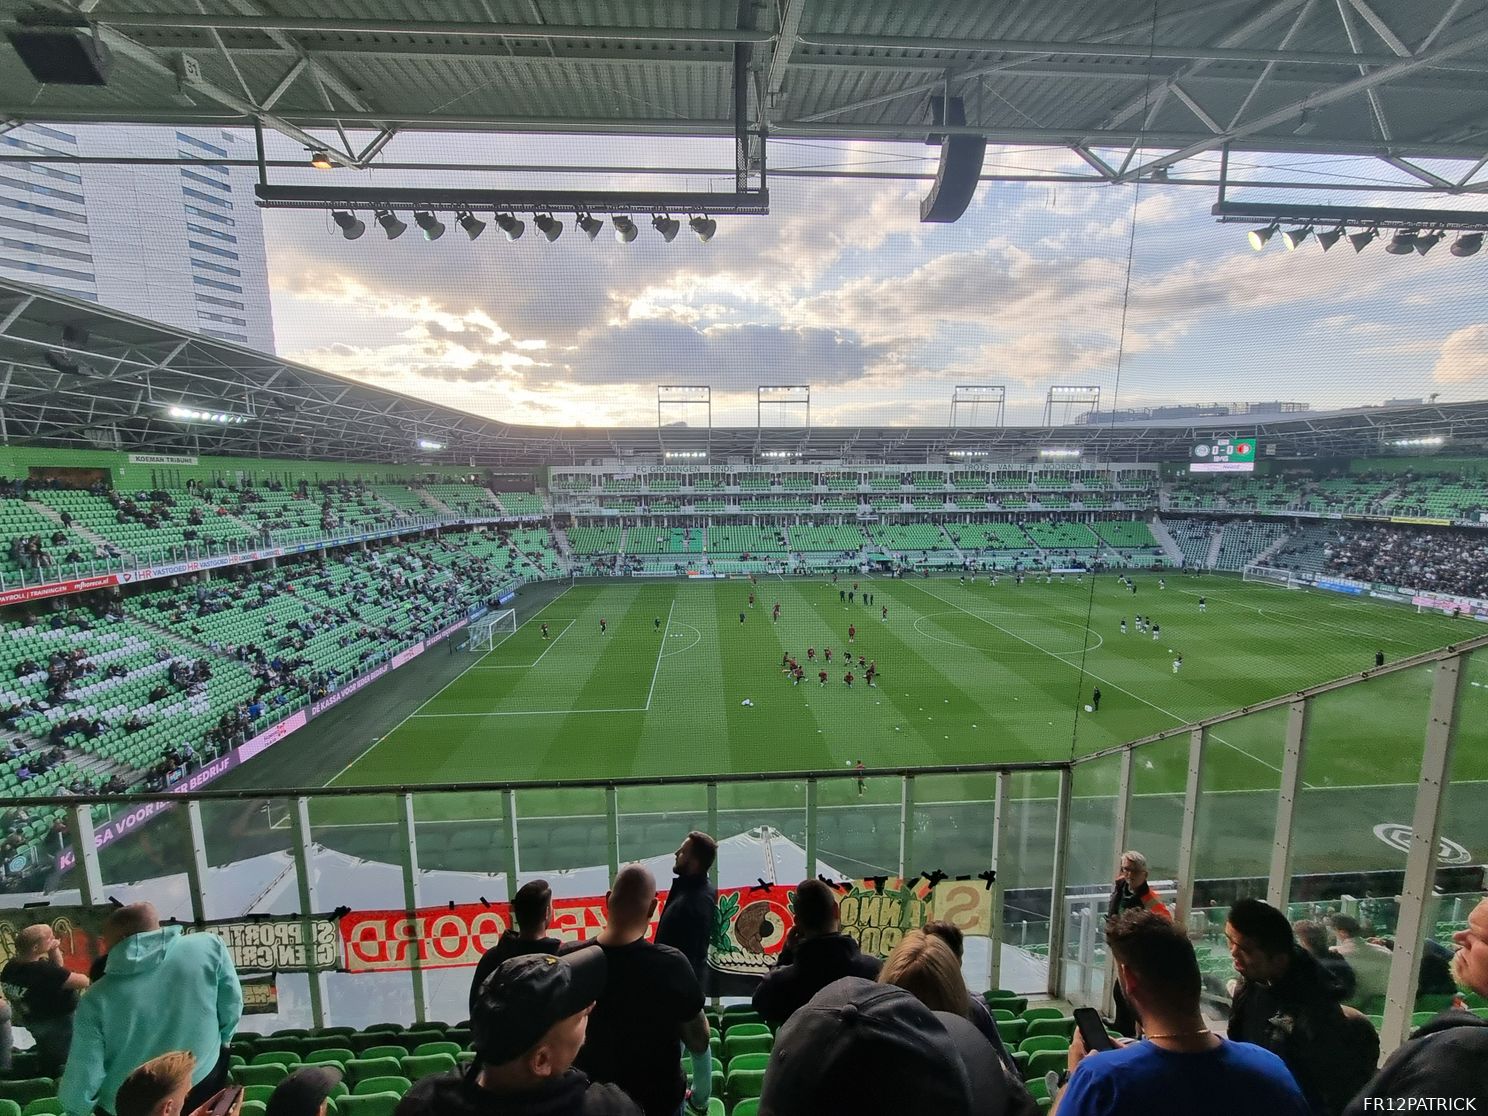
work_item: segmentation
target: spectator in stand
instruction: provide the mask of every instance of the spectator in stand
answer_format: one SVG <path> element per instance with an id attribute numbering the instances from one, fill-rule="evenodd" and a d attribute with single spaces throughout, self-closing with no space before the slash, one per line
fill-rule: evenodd
<path id="1" fill-rule="evenodd" d="M 1090 1052 L 1077 1029 L 1068 1056 L 1069 1076 L 1052 1110 L 1060 1116 L 1185 1116 L 1201 1112 L 1211 1116 L 1253 1116 L 1309 1116 L 1308 1104 L 1287 1066 L 1273 1053 L 1247 1043 L 1224 1039 L 1212 1033 L 1201 1013 L 1201 976 L 1193 947 L 1186 934 L 1169 919 L 1149 910 L 1127 911 L 1107 927 L 1107 945 L 1115 961 L 1117 977 L 1146 1037 L 1107 1051 Z"/>
<path id="2" fill-rule="evenodd" d="M 769 1024 L 782 1024 L 824 987 L 847 975 L 876 981 L 882 965 L 878 959 L 861 953 L 856 941 L 840 932 L 840 915 L 836 893 L 819 879 L 802 880 L 795 890 L 794 924 L 788 933 L 776 967 L 765 976 L 752 998 L 754 1008 Z"/>
<path id="3" fill-rule="evenodd" d="M 297 1069 L 282 1080 L 275 1088 L 267 1103 L 265 1116 L 327 1116 L 329 1095 L 343 1079 L 343 1071 L 336 1065 L 311 1065 Z"/>
<path id="4" fill-rule="evenodd" d="M 1121 854 L 1118 873 L 1108 901 L 1107 922 L 1108 927 L 1125 912 L 1133 910 L 1146 910 L 1170 919 L 1172 914 L 1150 886 L 1148 863 L 1144 854 L 1134 850 L 1127 850 Z M 1125 1001 L 1123 993 L 1118 983 L 1114 990 L 1115 1015 L 1113 1025 L 1118 1032 L 1127 1037 L 1137 1037 L 1138 1020 Z"/>
<path id="5" fill-rule="evenodd" d="M 1355 998 L 1356 977 L 1349 963 L 1338 953 L 1329 947 L 1327 930 L 1321 923 L 1311 920 L 1299 920 L 1293 924 L 1293 930 L 1297 943 L 1312 956 L 1318 964 L 1333 980 L 1337 986 L 1340 1002 L 1350 1002 Z"/>
<path id="6" fill-rule="evenodd" d="M 1242 899 L 1230 909 L 1225 932 L 1238 977 L 1228 1031 L 1230 1038 L 1264 1047 L 1281 1057 L 1296 1079 L 1316 1116 L 1337 1116 L 1373 1073 L 1379 1054 L 1378 1037 L 1365 1017 L 1340 1005 L 1338 985 L 1295 940 L 1284 913 L 1257 899 Z"/>
<path id="7" fill-rule="evenodd" d="M 903 987 L 936 1012 L 945 1012 L 967 1019 L 984 1037 L 1014 1082 L 1021 1082 L 1021 1074 L 1007 1049 L 984 1002 L 970 994 L 961 971 L 960 953 L 952 946 L 951 935 L 960 944 L 961 932 L 945 922 L 927 924 L 924 928 L 907 932 L 883 964 L 877 980 Z"/>
<path id="8" fill-rule="evenodd" d="M 192 1086 L 184 1106 L 191 1111 L 216 1093 L 226 1081 L 230 1062 L 227 1049 L 242 1013 L 242 993 L 234 965 L 221 938 L 212 934 L 184 935 L 181 926 L 161 927 L 153 905 L 141 903 L 117 908 L 105 921 L 101 936 L 106 952 L 106 977 L 83 998 L 75 1015 L 73 1042 L 58 1094 L 66 1116 L 90 1116 L 96 1109 L 113 1114 L 117 1090 L 131 1071 L 146 1061 L 174 1050 L 187 1050 L 196 1057 Z"/>
<path id="9" fill-rule="evenodd" d="M 687 958 L 701 987 L 707 988 L 707 950 L 712 939 L 718 891 L 708 877 L 717 855 L 717 842 L 705 832 L 691 831 L 675 852 L 673 869 L 675 877 L 662 911 L 655 937 L 656 943 L 675 947 Z"/>
<path id="10" fill-rule="evenodd" d="M 483 986 L 470 1020 L 477 1063 L 471 1070 L 456 1069 L 422 1078 L 399 1102 L 394 1116 L 584 1116 L 640 1116 L 641 1108 L 617 1085 L 594 1083 L 574 1065 L 577 1054 L 586 1047 L 586 1036 L 596 1004 L 606 988 L 606 952 L 592 947 L 560 958 L 549 954 L 522 955 L 504 962 Z"/>
<path id="11" fill-rule="evenodd" d="M 513 957 L 536 953 L 557 954 L 562 943 L 558 939 L 545 935 L 552 917 L 551 890 L 547 880 L 537 879 L 524 884 L 514 896 L 511 907 L 516 926 L 507 930 L 493 947 L 485 952 L 477 965 L 470 992 L 470 1008 L 473 1013 L 483 983 L 503 963 Z"/>
<path id="12" fill-rule="evenodd" d="M 594 940 L 564 947 L 561 956 L 600 950 L 607 959 L 607 978 L 589 1021 L 588 1037 L 574 1063 L 595 1081 L 617 1084 L 633 1099 L 648 1116 L 674 1116 L 685 1099 L 695 1111 L 706 1112 L 711 1088 L 712 1063 L 703 994 L 686 958 L 677 949 L 645 940 L 657 907 L 656 880 L 643 865 L 629 865 L 619 872 L 605 900 L 609 922 Z M 691 1054 L 694 1088 L 689 1096 L 678 1058 L 678 1039 Z"/>
<path id="13" fill-rule="evenodd" d="M 760 1116 L 822 1116 L 844 1112 L 857 1116 L 904 1116 L 907 1112 L 938 1116 L 1020 1116 L 1024 1110 L 1008 1092 L 1009 1083 L 987 1042 L 967 1020 L 949 1013 L 934 1012 L 903 988 L 850 976 L 829 983 L 804 1004 L 778 1032 L 768 1061 L 759 1108 Z"/>
<path id="14" fill-rule="evenodd" d="M 147 1061 L 136 1069 L 121 1083 L 116 1098 L 117 1116 L 183 1116 L 188 1110 L 184 1107 L 196 1061 L 189 1051 L 174 1051 Z"/>
<path id="15" fill-rule="evenodd" d="M 1339 913 L 1330 917 L 1329 923 L 1336 937 L 1336 951 L 1350 967 L 1355 981 L 1353 992 L 1346 1000 L 1350 1005 L 1368 1011 L 1373 1000 L 1386 994 L 1392 957 L 1391 951 L 1364 939 L 1359 922 L 1351 916 Z"/>
<path id="16" fill-rule="evenodd" d="M 1455 1007 L 1445 1011 L 1414 1032 L 1408 1041 L 1393 1053 L 1378 1074 L 1346 1109 L 1346 1116 L 1360 1116 L 1375 1111 L 1402 1110 L 1426 1097 L 1435 1099 L 1440 1110 L 1488 1112 L 1488 1021 Z M 1453 935 L 1457 949 L 1453 972 L 1462 989 L 1488 997 L 1488 899 L 1484 899 L 1470 912 L 1467 928 Z"/>
<path id="17" fill-rule="evenodd" d="M 0 983 L 15 1015 L 14 1022 L 29 1029 L 48 1074 L 57 1075 L 66 1064 L 72 1040 L 74 1014 L 80 993 L 91 983 L 86 975 L 69 971 L 65 966 L 60 942 L 49 924 L 41 923 L 26 927 L 16 934 L 14 955 L 0 972 Z"/>

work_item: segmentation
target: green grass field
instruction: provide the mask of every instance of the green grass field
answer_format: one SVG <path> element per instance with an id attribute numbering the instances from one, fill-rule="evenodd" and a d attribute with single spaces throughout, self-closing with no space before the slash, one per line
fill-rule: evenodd
<path id="1" fill-rule="evenodd" d="M 1230 577 L 1138 576 L 1136 595 L 1106 575 L 1061 583 L 859 579 L 873 606 L 838 600 L 851 581 L 760 579 L 751 611 L 748 581 L 579 583 L 520 620 L 516 633 L 467 668 L 330 781 L 333 785 L 419 784 L 843 770 L 860 758 L 870 768 L 1063 760 L 1368 668 L 1378 647 L 1393 661 L 1482 633 L 1479 625 L 1337 594 L 1251 585 Z M 1402 866 L 1405 857 L 1373 834 L 1376 824 L 1409 823 L 1433 671 L 1425 666 L 1317 698 L 1310 722 L 1296 855 L 1298 872 Z M 1205 756 L 1199 868 L 1207 876 L 1265 873 L 1282 761 L 1285 708 L 1217 727 Z M 955 872 L 980 870 L 990 857 L 991 774 L 919 776 L 915 788 L 913 863 Z M 878 776 L 861 797 L 850 779 L 822 782 L 819 847 L 845 870 L 891 868 L 897 856 L 901 781 Z M 604 790 L 521 791 L 518 806 L 523 869 L 602 863 Z M 1175 856 L 1188 745 L 1184 736 L 1141 751 L 1131 831 L 1157 859 Z M 691 786 L 620 790 L 622 856 L 654 855 L 706 815 L 702 782 Z M 1445 833 L 1458 839 L 1488 803 L 1488 666 L 1472 663 Z M 1117 764 L 1114 758 L 1076 769 L 1074 822 L 1075 878 L 1106 879 Z M 479 820 L 486 864 L 501 804 L 494 794 L 419 795 L 420 847 L 458 867 L 461 835 Z M 804 821 L 804 781 L 721 786 L 721 835 L 768 824 L 799 841 Z M 1046 880 L 1054 776 L 1030 772 L 1012 781 L 1019 867 L 1004 879 Z M 314 818 L 321 837 L 387 821 L 371 802 L 319 803 Z M 877 662 L 881 675 L 876 687 L 842 682 L 849 624 L 858 629 L 850 650 Z M 807 681 L 793 687 L 779 669 L 786 651 L 808 668 Z M 825 687 L 806 648 L 835 652 Z M 1162 639 L 1131 630 L 1136 613 L 1156 617 Z M 1097 714 L 1083 709 L 1096 685 L 1104 694 Z"/>

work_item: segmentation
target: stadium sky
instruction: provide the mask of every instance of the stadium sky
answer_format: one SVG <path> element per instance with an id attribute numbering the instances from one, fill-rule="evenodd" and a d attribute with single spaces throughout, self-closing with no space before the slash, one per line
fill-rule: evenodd
<path id="1" fill-rule="evenodd" d="M 1442 243 L 1429 256 L 1392 257 L 1377 243 L 1358 256 L 1343 242 L 1325 255 L 1313 240 L 1289 254 L 1276 239 L 1261 254 L 1249 250 L 1242 226 L 1219 226 L 1209 214 L 1210 188 L 1143 186 L 1135 197 L 1137 234 L 1131 238 L 1132 187 L 984 184 L 967 215 L 954 225 L 924 226 L 917 219 L 923 182 L 774 179 L 770 217 L 721 219 L 715 240 L 703 245 L 685 228 L 669 246 L 648 227 L 627 247 L 605 232 L 591 244 L 570 225 L 554 245 L 534 234 L 509 244 L 493 226 L 474 244 L 453 223 L 442 241 L 425 243 L 416 227 L 392 243 L 373 225 L 361 241 L 344 242 L 324 214 L 274 211 L 264 215 L 279 354 L 352 378 L 504 420 L 572 425 L 654 425 L 657 383 L 712 384 L 715 425 L 753 424 L 756 384 L 810 383 L 813 423 L 944 424 L 954 384 L 1007 384 L 1010 423 L 1038 422 L 1051 384 L 1099 384 L 1104 407 L 1142 407 L 1171 402 L 1295 399 L 1323 409 L 1439 394 L 1446 400 L 1482 398 L 1488 391 L 1488 319 L 1482 294 L 1487 255 L 1457 260 Z M 523 162 L 727 165 L 728 149 L 714 142 L 455 138 L 411 141 L 391 157 Z M 775 165 L 933 170 L 929 148 L 907 146 L 775 144 Z M 1074 156 L 991 150 L 988 165 L 1084 170 Z M 1310 168 L 1343 181 L 1379 182 L 1381 165 L 1333 158 Z M 1334 204 L 1438 204 L 1385 192 L 1309 196 Z M 685 187 L 727 189 L 727 179 L 692 178 Z M 374 170 L 375 182 L 410 181 L 410 175 Z M 1270 159 L 1271 177 L 1299 163 Z"/>

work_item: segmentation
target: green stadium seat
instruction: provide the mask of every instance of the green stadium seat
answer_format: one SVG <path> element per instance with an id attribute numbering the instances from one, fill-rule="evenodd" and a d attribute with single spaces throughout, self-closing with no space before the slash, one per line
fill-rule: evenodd
<path id="1" fill-rule="evenodd" d="M 1029 1080 L 1037 1080 L 1052 1070 L 1060 1073 L 1068 1068 L 1068 1050 L 1046 1050 L 1031 1053 L 1028 1067 L 1026 1073 Z"/>
<path id="2" fill-rule="evenodd" d="M 1057 1019 L 1065 1017 L 1062 1010 L 1052 1007 L 1041 1007 L 1039 1008 L 1031 1008 L 1023 1010 L 1021 1014 L 1024 1019 L 1030 1022 L 1040 1019 Z"/>
<path id="3" fill-rule="evenodd" d="M 402 1098 L 401 1094 L 394 1092 L 387 1092 L 371 1095 L 349 1095 L 336 1100 L 336 1108 L 338 1116 L 392 1116 Z"/>
<path id="4" fill-rule="evenodd" d="M 765 1074 L 765 1070 L 741 1070 L 727 1074 L 725 1084 L 725 1097 L 727 1106 L 731 1111 L 743 1100 L 757 1098 L 761 1095 Z"/>
<path id="5" fill-rule="evenodd" d="M 345 1064 L 355 1058 L 355 1054 L 348 1048 L 336 1046 L 327 1046 L 307 1053 L 304 1058 L 305 1064 L 334 1064 L 344 1068 Z"/>
<path id="6" fill-rule="evenodd" d="M 759 1110 L 759 1098 L 751 1098 L 742 1101 L 731 1110 L 730 1116 L 758 1116 Z"/>
<path id="7" fill-rule="evenodd" d="M 244 1094 L 245 1102 L 258 1101 L 266 1103 L 272 1096 L 275 1091 L 276 1087 L 264 1085 L 253 1085 L 244 1087 Z"/>
<path id="8" fill-rule="evenodd" d="M 54 1096 L 48 1096 L 35 1099 L 27 1103 L 23 1110 L 23 1116 L 50 1116 L 64 1111 L 60 1100 Z"/>
<path id="9" fill-rule="evenodd" d="M 730 1071 L 736 1070 L 763 1069 L 767 1067 L 771 1055 L 767 1052 L 740 1053 L 729 1060 L 727 1068 Z"/>
<path id="10" fill-rule="evenodd" d="M 408 1055 L 408 1050 L 404 1045 L 382 1044 L 367 1049 L 360 1054 L 361 1059 L 376 1059 L 387 1058 L 400 1059 Z"/>
<path id="11" fill-rule="evenodd" d="M 266 1116 L 267 1102 L 263 1100 L 244 1100 L 239 1111 L 239 1116 Z"/>
<path id="12" fill-rule="evenodd" d="M 22 1106 L 14 1100 L 7 1098 L 0 1098 L 0 1116 L 22 1116 Z"/>
<path id="13" fill-rule="evenodd" d="M 378 1077 L 401 1077 L 401 1059 L 392 1057 L 383 1057 L 368 1059 L 355 1059 L 345 1064 L 346 1081 L 355 1094 L 358 1082 Z"/>
<path id="14" fill-rule="evenodd" d="M 303 1060 L 299 1053 L 291 1051 L 276 1049 L 256 1053 L 249 1061 L 249 1066 L 254 1066 L 275 1063 L 287 1066 L 299 1065 Z"/>
<path id="15" fill-rule="evenodd" d="M 999 1022 L 1010 1021 L 1020 1018 L 1017 1014 L 1010 1010 L 999 1008 L 989 1008 L 990 1012 L 994 1020 Z"/>
<path id="16" fill-rule="evenodd" d="M 769 1053 L 773 1046 L 774 1038 L 768 1032 L 764 1034 L 740 1034 L 738 1028 L 725 1034 L 723 1042 L 724 1060 L 732 1066 L 735 1058 L 741 1055 L 755 1053 Z"/>
<path id="17" fill-rule="evenodd" d="M 1072 1017 L 1062 1018 L 1040 1018 L 1029 1021 L 1027 1037 L 1031 1038 L 1051 1035 L 1064 1038 L 1067 1042 L 1072 1039 L 1075 1023 Z"/>
<path id="18" fill-rule="evenodd" d="M 1005 1021 L 997 1021 L 996 1025 L 1001 1036 L 1006 1044 L 1010 1047 L 1015 1047 L 1026 1037 L 1029 1026 L 1028 1022 L 1021 1019 Z"/>
<path id="19" fill-rule="evenodd" d="M 404 1076 L 412 1082 L 433 1074 L 446 1072 L 456 1068 L 456 1057 L 458 1050 L 454 1053 L 437 1053 L 426 1055 L 411 1055 L 403 1058 L 400 1063 Z"/>
<path id="20" fill-rule="evenodd" d="M 1018 1050 L 1025 1053 L 1031 1054 L 1042 1051 L 1059 1050 L 1067 1050 L 1071 1044 L 1068 1040 L 1055 1036 L 1040 1036 L 1027 1038 L 1018 1044 Z"/>
<path id="21" fill-rule="evenodd" d="M 356 1083 L 352 1088 L 351 1096 L 363 1096 L 391 1092 L 401 1097 L 411 1088 L 412 1082 L 406 1077 L 399 1075 L 366 1078 Z"/>
<path id="22" fill-rule="evenodd" d="M 54 1079 L 46 1077 L 0 1081 L 0 1099 L 10 1100 L 22 1106 L 41 1098 L 56 1096 L 56 1088 Z"/>
<path id="23" fill-rule="evenodd" d="M 730 1036 L 740 1037 L 764 1035 L 771 1034 L 769 1027 L 761 1021 L 732 1023 L 725 1017 L 723 1024 L 725 1041 Z"/>
<path id="24" fill-rule="evenodd" d="M 422 1043 L 415 1048 L 413 1052 L 414 1056 L 425 1056 L 441 1054 L 447 1054 L 452 1057 L 459 1054 L 462 1048 L 460 1043 L 446 1040 Z"/>
<path id="25" fill-rule="evenodd" d="M 231 1071 L 231 1077 L 234 1082 L 243 1086 L 254 1085 L 277 1085 L 288 1074 L 288 1067 L 281 1063 L 246 1065 Z"/>

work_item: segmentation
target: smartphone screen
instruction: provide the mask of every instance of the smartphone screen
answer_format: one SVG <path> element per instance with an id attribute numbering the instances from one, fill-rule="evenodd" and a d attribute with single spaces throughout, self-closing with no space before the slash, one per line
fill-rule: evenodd
<path id="1" fill-rule="evenodd" d="M 1097 1011 L 1090 1008 L 1076 1008 L 1073 1014 L 1078 1029 L 1083 1039 L 1086 1049 L 1093 1052 L 1115 1049 L 1116 1043 L 1109 1035 Z"/>

